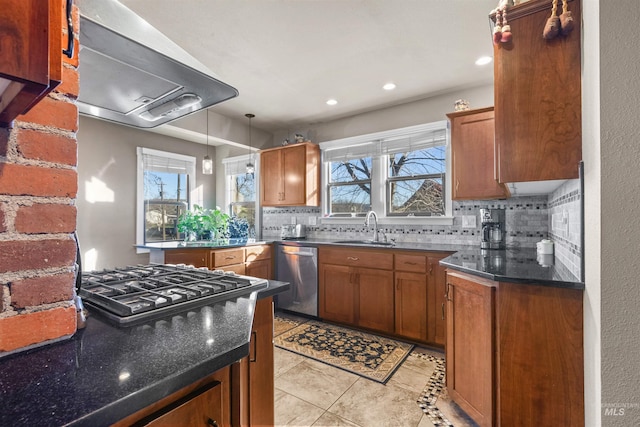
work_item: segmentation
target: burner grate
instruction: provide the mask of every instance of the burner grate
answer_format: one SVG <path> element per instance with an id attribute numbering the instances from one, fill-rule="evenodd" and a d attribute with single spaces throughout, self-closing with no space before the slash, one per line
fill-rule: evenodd
<path id="1" fill-rule="evenodd" d="M 97 272 L 96 271 L 84 273 L 80 293 L 85 303 L 120 324 L 127 324 L 147 319 L 157 314 L 158 316 L 185 309 L 199 304 L 221 301 L 246 295 L 267 285 L 268 281 L 219 270 L 196 269 L 182 265 L 142 265 Z"/>

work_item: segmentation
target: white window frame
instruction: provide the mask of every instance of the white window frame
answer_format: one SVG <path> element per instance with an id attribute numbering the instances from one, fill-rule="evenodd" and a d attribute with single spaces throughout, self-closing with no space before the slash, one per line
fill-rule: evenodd
<path id="1" fill-rule="evenodd" d="M 353 218 L 347 217 L 332 217 L 324 216 L 328 209 L 329 200 L 327 196 L 328 180 L 330 176 L 329 163 L 326 159 L 327 151 L 349 147 L 353 147 L 356 152 L 361 151 L 364 145 L 371 144 L 372 165 L 371 188 L 371 207 L 377 213 L 380 224 L 412 224 L 435 225 L 453 225 L 451 190 L 451 158 L 450 133 L 447 120 L 435 122 L 351 137 L 319 143 L 322 156 L 322 223 L 333 224 L 360 224 L 364 220 L 360 217 Z M 388 165 L 388 154 L 381 155 L 376 152 L 379 148 L 375 145 L 377 141 L 399 138 L 413 134 L 426 132 L 446 129 L 446 136 L 445 209 L 445 216 L 387 216 L 385 203 L 386 193 L 386 169 Z"/>
<path id="2" fill-rule="evenodd" d="M 172 159 L 179 160 L 190 163 L 189 170 L 188 190 L 191 202 L 190 210 L 196 204 L 202 206 L 202 195 L 197 191 L 196 180 L 196 158 L 192 156 L 152 149 L 144 147 L 137 147 L 137 182 L 136 186 L 137 190 L 136 195 L 136 245 L 145 245 L 144 235 L 145 231 L 144 222 L 144 155 L 150 155 Z M 148 253 L 150 249 L 141 248 L 137 248 L 136 253 Z"/>
<path id="3" fill-rule="evenodd" d="M 230 197 L 232 185 L 229 170 L 232 166 L 234 168 L 236 167 L 231 165 L 245 165 L 251 161 L 254 165 L 254 179 L 256 199 L 255 202 L 255 212 L 254 225 L 256 237 L 260 236 L 261 225 L 260 206 L 259 202 L 260 200 L 260 184 L 259 180 L 260 174 L 260 156 L 252 154 L 229 157 L 221 160 L 224 166 L 225 186 L 224 200 L 225 212 L 229 214 L 231 213 L 231 202 Z"/>

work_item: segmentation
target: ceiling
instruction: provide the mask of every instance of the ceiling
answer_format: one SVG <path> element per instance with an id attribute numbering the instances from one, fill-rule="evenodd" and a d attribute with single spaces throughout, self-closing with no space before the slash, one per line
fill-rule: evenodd
<path id="1" fill-rule="evenodd" d="M 493 53 L 488 15 L 497 0 L 156 0 L 119 0 L 209 68 L 223 81 L 239 89 L 239 97 L 212 107 L 210 111 L 235 119 L 244 119 L 244 113 L 255 113 L 254 126 L 271 132 L 328 121 L 468 87 L 492 83 L 493 65 L 481 67 L 473 64 L 478 57 Z M 396 84 L 396 90 L 386 91 L 381 87 L 390 81 Z M 338 104 L 330 107 L 325 101 L 336 98 Z"/>

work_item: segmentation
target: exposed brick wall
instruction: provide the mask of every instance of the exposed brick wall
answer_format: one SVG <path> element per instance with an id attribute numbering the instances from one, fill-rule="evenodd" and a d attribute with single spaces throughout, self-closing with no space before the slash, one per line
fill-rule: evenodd
<path id="1" fill-rule="evenodd" d="M 77 148 L 78 112 L 76 104 L 79 89 L 78 62 L 79 45 L 75 47 L 75 58 L 69 59 L 64 56 L 63 81 L 59 86 L 24 115 L 17 117 L 11 129 L 0 129 L 0 353 L 16 351 L 71 336 L 76 331 L 76 310 L 73 304 L 75 277 L 76 244 L 72 233 L 76 230 L 77 160 Z M 77 7 L 74 6 L 74 28 L 78 31 L 79 17 Z M 60 0 L 60 7 L 65 8 L 66 1 Z"/>

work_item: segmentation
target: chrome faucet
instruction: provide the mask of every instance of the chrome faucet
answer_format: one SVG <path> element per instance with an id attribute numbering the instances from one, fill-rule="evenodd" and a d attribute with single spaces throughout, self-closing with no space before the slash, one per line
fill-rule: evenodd
<path id="1" fill-rule="evenodd" d="M 374 232 L 373 239 L 374 243 L 379 241 L 378 230 L 378 218 L 376 213 L 372 210 L 367 213 L 364 225 L 367 227 L 370 227 L 370 218 L 373 217 L 374 221 Z"/>

